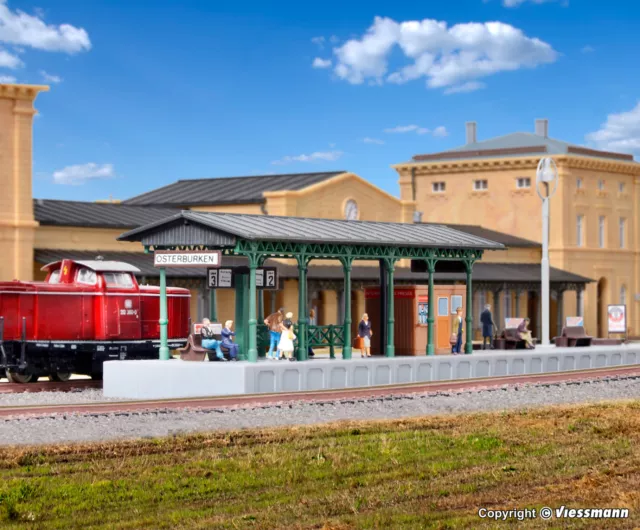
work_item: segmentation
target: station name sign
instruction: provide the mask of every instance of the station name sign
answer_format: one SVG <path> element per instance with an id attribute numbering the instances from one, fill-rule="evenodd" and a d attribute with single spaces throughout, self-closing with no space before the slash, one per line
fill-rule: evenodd
<path id="1" fill-rule="evenodd" d="M 156 251 L 154 254 L 154 267 L 184 268 L 203 268 L 220 267 L 221 263 L 221 251 Z"/>

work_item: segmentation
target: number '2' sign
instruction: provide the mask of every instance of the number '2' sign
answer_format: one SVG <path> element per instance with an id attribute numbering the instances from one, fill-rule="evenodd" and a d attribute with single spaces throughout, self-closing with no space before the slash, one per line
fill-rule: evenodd
<path id="1" fill-rule="evenodd" d="M 278 282 L 277 269 L 274 267 L 264 267 L 256 269 L 256 286 L 258 289 L 269 290 L 278 290 Z"/>
<path id="2" fill-rule="evenodd" d="M 240 268 L 236 269 L 230 268 L 209 269 L 207 274 L 208 278 L 208 287 L 211 289 L 227 289 L 236 287 L 236 274 L 247 274 L 246 268 Z M 260 290 L 278 290 L 278 275 L 276 267 L 261 267 L 256 270 L 256 288 Z"/>

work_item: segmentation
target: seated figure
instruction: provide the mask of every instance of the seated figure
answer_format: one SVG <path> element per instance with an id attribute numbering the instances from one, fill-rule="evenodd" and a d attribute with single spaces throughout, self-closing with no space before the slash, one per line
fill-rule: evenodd
<path id="1" fill-rule="evenodd" d="M 232 361 L 237 361 L 238 355 L 238 345 L 234 343 L 232 338 L 236 334 L 232 330 L 233 320 L 229 320 L 225 322 L 225 325 L 221 333 L 222 335 L 222 346 L 229 350 L 229 355 Z"/>
<path id="2" fill-rule="evenodd" d="M 222 343 L 218 340 L 216 338 L 209 319 L 204 318 L 202 322 L 202 326 L 201 331 L 202 339 L 201 343 L 203 347 L 209 350 L 215 350 L 217 358 L 222 361 L 226 361 L 226 360 L 220 347 Z"/>
<path id="3" fill-rule="evenodd" d="M 535 347 L 531 334 L 531 332 L 528 327 L 530 320 L 529 318 L 524 318 L 519 325 L 517 329 L 518 339 L 525 341 L 525 347 L 528 349 L 534 349 Z"/>

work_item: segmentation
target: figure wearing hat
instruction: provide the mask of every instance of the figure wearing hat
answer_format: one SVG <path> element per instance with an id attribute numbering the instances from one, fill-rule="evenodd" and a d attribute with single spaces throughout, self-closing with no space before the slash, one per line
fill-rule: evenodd
<path id="1" fill-rule="evenodd" d="M 285 315 L 285 319 L 282 323 L 282 331 L 280 340 L 278 345 L 278 349 L 281 353 L 280 359 L 286 358 L 290 361 L 295 361 L 295 357 L 293 355 L 294 349 L 294 345 L 293 343 L 296 337 L 293 331 L 293 324 L 292 320 L 293 314 L 290 312 Z"/>

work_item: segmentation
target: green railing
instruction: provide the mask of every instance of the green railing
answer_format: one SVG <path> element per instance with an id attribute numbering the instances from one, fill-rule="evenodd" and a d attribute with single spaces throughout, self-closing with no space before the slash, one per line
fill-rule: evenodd
<path id="1" fill-rule="evenodd" d="M 344 327 L 341 325 L 311 326 L 307 326 L 308 331 L 307 336 L 307 345 L 312 348 L 329 348 L 330 354 L 330 358 L 335 358 L 335 348 L 344 348 Z M 259 357 L 264 357 L 269 347 L 270 341 L 270 336 L 268 328 L 265 324 L 257 325 L 257 347 Z M 294 333 L 298 335 L 298 326 L 294 323 Z M 297 348 L 297 339 L 294 344 Z"/>

